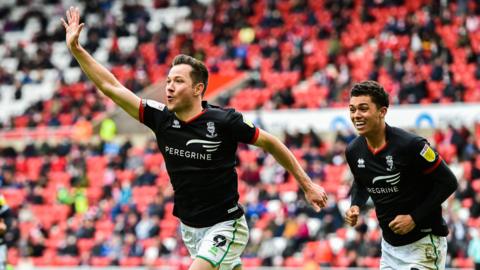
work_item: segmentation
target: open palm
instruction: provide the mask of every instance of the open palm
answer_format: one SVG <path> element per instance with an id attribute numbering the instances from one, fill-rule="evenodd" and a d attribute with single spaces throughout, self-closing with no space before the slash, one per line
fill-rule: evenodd
<path id="1" fill-rule="evenodd" d="M 78 46 L 78 39 L 81 31 L 84 25 L 82 22 L 80 25 L 80 13 L 78 7 L 70 7 L 66 12 L 67 22 L 62 18 L 61 20 L 65 28 L 66 32 L 66 40 L 67 46 L 70 50 L 75 47 Z"/>

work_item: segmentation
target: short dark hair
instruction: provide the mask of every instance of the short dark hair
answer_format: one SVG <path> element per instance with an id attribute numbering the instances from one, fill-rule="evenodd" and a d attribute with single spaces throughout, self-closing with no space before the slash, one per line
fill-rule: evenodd
<path id="1" fill-rule="evenodd" d="M 190 56 L 182 54 L 178 54 L 174 59 L 172 63 L 172 67 L 177 65 L 184 64 L 188 65 L 192 67 L 192 70 L 190 74 L 191 77 L 194 85 L 198 84 L 199 83 L 203 83 L 204 85 L 204 89 L 202 93 L 202 97 L 203 96 L 207 88 L 208 82 L 208 75 L 209 77 L 208 71 L 204 63 Z"/>
<path id="2" fill-rule="evenodd" d="M 389 108 L 389 95 L 384 89 L 382 85 L 375 81 L 369 80 L 365 81 L 355 84 L 352 88 L 350 93 L 350 97 L 365 96 L 371 96 L 372 102 L 376 104 L 377 108 L 385 107 Z"/>

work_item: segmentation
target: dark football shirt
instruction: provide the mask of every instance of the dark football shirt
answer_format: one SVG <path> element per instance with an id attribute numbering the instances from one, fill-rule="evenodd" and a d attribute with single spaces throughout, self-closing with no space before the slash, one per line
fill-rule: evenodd
<path id="1" fill-rule="evenodd" d="M 386 125 L 386 145 L 374 152 L 367 143 L 365 137 L 359 136 L 350 143 L 346 151 L 346 158 L 354 177 L 354 182 L 352 188 L 352 205 L 363 206 L 368 198 L 372 198 L 384 239 L 391 244 L 395 246 L 408 244 L 420 239 L 430 233 L 441 236 L 446 236 L 449 231 L 442 217 L 441 205 L 428 209 L 428 213 L 422 213 L 424 221 L 407 234 L 403 235 L 394 234 L 388 225 L 397 215 L 411 214 L 422 203 L 435 181 L 427 176 L 443 162 L 441 158 L 425 139 L 395 127 Z"/>
<path id="2" fill-rule="evenodd" d="M 243 214 L 243 210 L 238 203 L 239 198 L 236 167 L 236 150 L 239 142 L 248 143 L 254 143 L 258 137 L 259 131 L 252 123 L 244 119 L 241 114 L 232 109 L 225 109 L 202 102 L 204 110 L 198 115 L 187 122 L 180 121 L 174 113 L 170 112 L 164 104 L 151 100 L 142 100 L 140 107 L 139 116 L 140 121 L 153 130 L 157 139 L 158 146 L 164 157 L 167 169 L 174 191 L 174 207 L 173 214 L 187 225 L 197 227 L 207 227 L 226 220 L 238 218 Z"/>

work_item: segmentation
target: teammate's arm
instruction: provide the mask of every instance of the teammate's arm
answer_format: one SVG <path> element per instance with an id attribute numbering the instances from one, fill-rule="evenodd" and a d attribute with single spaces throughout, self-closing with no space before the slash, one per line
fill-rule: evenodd
<path id="1" fill-rule="evenodd" d="M 254 145 L 260 147 L 271 154 L 277 161 L 281 165 L 290 173 L 293 175 L 299 185 L 305 193 L 306 198 L 316 211 L 320 211 L 321 208 L 325 207 L 327 200 L 327 195 L 322 187 L 312 182 L 308 175 L 307 175 L 291 152 L 279 139 L 265 131 L 261 130 L 260 129 L 258 137 Z"/>
<path id="2" fill-rule="evenodd" d="M 67 23 L 62 18 L 62 22 L 66 30 L 66 40 L 67 46 L 72 54 L 75 58 L 84 72 L 100 91 L 110 98 L 130 115 L 138 120 L 139 118 L 139 112 L 140 98 L 128 89 L 123 86 L 110 72 L 93 58 L 79 43 L 78 39 L 84 25 L 82 22 L 80 25 L 80 13 L 78 8 L 70 7 L 70 9 L 66 11 Z"/>

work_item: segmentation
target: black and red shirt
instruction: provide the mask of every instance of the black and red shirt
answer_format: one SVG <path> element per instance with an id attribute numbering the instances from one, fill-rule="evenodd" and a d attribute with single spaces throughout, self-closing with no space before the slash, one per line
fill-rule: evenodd
<path id="1" fill-rule="evenodd" d="M 376 151 L 370 148 L 364 136 L 359 136 L 348 145 L 346 152 L 346 158 L 354 177 L 351 202 L 352 205 L 363 206 L 369 197 L 373 201 L 384 239 L 391 244 L 395 246 L 408 244 L 420 239 L 430 233 L 441 236 L 445 236 L 449 233 L 446 224 L 442 217 L 441 202 L 450 195 L 456 184 L 456 180 L 450 172 L 443 177 L 432 177 L 432 173 L 440 168 L 450 171 L 439 155 L 424 138 L 394 127 L 386 125 L 386 145 Z M 407 215 L 411 215 L 417 225 L 412 231 L 405 235 L 394 234 L 388 225 L 397 215 Z M 431 204 L 424 201 L 430 198 L 438 203 Z M 429 196 L 433 192 L 437 193 Z"/>
<path id="2" fill-rule="evenodd" d="M 164 157 L 167 169 L 174 191 L 174 214 L 185 224 L 196 227 L 207 227 L 223 221 L 240 217 L 244 212 L 238 204 L 239 200 L 236 167 L 236 151 L 238 143 L 254 143 L 258 137 L 259 131 L 252 123 L 244 119 L 241 114 L 232 109 L 225 109 L 202 102 L 203 110 L 200 114 L 187 122 L 180 121 L 174 113 L 170 112 L 164 104 L 151 100 L 143 99 L 140 106 L 139 120 L 155 132 L 158 146 Z"/>

